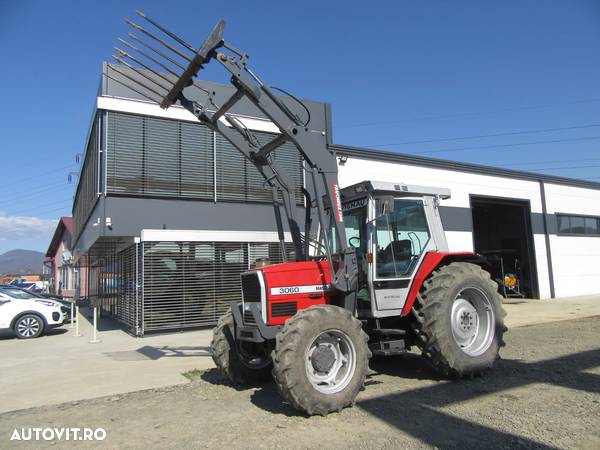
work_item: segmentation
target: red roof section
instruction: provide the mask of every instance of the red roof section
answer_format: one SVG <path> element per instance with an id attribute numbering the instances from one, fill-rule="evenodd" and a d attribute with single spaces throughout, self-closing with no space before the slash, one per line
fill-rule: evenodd
<path id="1" fill-rule="evenodd" d="M 72 234 L 72 226 L 73 218 L 71 217 L 65 217 L 67 216 L 59 218 L 61 219 L 59 220 L 62 221 L 64 225 L 68 232 Z"/>
<path id="2" fill-rule="evenodd" d="M 54 257 L 58 248 L 60 244 L 62 235 L 64 230 L 68 231 L 69 234 L 72 235 L 72 217 L 64 216 L 60 218 L 48 249 L 46 253 L 46 257 Z"/>

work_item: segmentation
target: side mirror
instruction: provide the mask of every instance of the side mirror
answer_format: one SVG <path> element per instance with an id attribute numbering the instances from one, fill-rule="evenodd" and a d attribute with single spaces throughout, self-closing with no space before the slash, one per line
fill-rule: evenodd
<path id="1" fill-rule="evenodd" d="M 383 196 L 378 198 L 379 209 L 378 214 L 383 215 L 394 212 L 395 208 L 395 204 L 394 197 L 392 196 Z"/>
<path id="2" fill-rule="evenodd" d="M 376 220 L 389 213 L 393 213 L 395 210 L 395 200 L 393 196 L 380 196 L 376 198 L 376 213 L 377 213 L 375 218 L 371 220 L 367 220 L 367 223 L 370 223 Z"/>

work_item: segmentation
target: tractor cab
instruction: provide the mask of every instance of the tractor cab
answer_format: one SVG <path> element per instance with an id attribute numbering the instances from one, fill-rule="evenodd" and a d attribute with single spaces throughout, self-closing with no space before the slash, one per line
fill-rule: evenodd
<path id="1" fill-rule="evenodd" d="M 355 249 L 358 263 L 358 280 L 357 307 L 359 316 L 365 318 L 376 318 L 400 315 L 407 299 L 411 283 L 427 252 L 447 252 L 448 248 L 440 218 L 438 206 L 440 199 L 450 198 L 450 191 L 446 189 L 376 181 L 364 181 L 341 190 L 343 221 L 346 233 L 347 244 Z"/>

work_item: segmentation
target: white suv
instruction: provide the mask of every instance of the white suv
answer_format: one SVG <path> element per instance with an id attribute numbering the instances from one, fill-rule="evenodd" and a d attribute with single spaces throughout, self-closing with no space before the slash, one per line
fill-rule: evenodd
<path id="1" fill-rule="evenodd" d="M 66 318 L 66 307 L 53 300 L 39 297 L 17 288 L 0 287 L 0 330 L 12 330 L 15 334 L 17 338 L 24 339 L 39 337 L 45 330 L 61 326 L 64 322 Z"/>

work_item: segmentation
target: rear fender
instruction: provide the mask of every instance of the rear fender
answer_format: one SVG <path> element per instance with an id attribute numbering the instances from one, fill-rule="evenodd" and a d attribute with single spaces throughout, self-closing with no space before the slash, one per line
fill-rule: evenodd
<path id="1" fill-rule="evenodd" d="M 449 264 L 453 262 L 469 262 L 481 266 L 484 270 L 489 271 L 490 267 L 489 262 L 481 255 L 471 252 L 428 252 L 425 256 L 422 263 L 413 279 L 408 296 L 402 311 L 402 316 L 407 316 L 410 312 L 416 299 L 417 295 L 421 288 L 424 282 L 434 270 L 441 266 Z"/>

